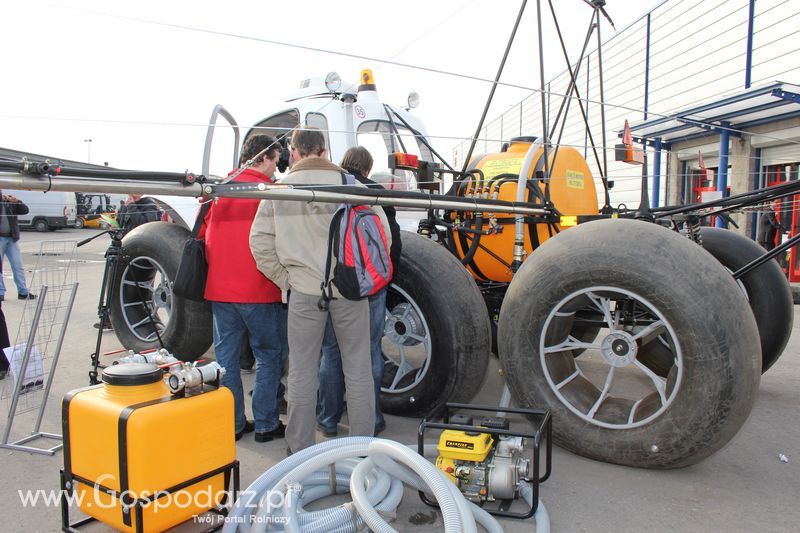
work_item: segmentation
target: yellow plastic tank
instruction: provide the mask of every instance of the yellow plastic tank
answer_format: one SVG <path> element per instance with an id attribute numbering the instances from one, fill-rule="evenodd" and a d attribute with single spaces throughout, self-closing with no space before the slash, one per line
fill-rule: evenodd
<path id="1" fill-rule="evenodd" d="M 69 392 L 62 401 L 65 475 L 76 492 L 81 512 L 121 531 L 137 531 L 136 509 L 129 506 L 136 499 L 146 498 L 229 465 L 235 461 L 233 398 L 229 390 L 224 387 L 192 396 L 180 397 L 171 395 L 163 379 L 163 372 L 153 364 L 136 364 L 113 365 L 103 371 L 103 384 Z M 219 505 L 226 489 L 224 473 L 218 473 L 170 495 L 166 495 L 143 507 L 141 531 L 163 531 Z"/>
<path id="2" fill-rule="evenodd" d="M 573 148 L 561 146 L 556 155 L 552 149 L 548 150 L 550 175 L 549 188 L 550 200 L 562 215 L 592 215 L 598 213 L 599 207 L 596 188 L 588 164 L 578 151 Z M 483 171 L 483 180 L 469 179 L 456 191 L 460 196 L 516 201 L 517 179 L 525 156 L 534 139 L 525 137 L 512 140 L 506 152 L 485 154 L 473 158 L 469 166 Z M 513 261 L 515 235 L 514 215 L 483 213 L 483 230 L 489 229 L 489 220 L 494 217 L 500 230 L 493 234 L 482 235 L 479 247 L 467 267 L 476 279 L 501 282 L 510 282 L 513 274 L 510 267 Z M 524 240 L 526 254 L 530 254 L 534 249 L 562 228 L 557 224 L 550 228 L 547 224 L 527 223 Z M 453 231 L 453 238 L 456 254 L 463 259 L 469 247 L 472 237 Z M 544 150 L 540 148 L 534 159 L 529 178 L 533 177 L 536 170 L 544 167 L 542 157 Z M 454 213 L 452 219 L 474 221 L 474 215 L 467 213 Z M 525 201 L 531 202 L 537 201 L 528 189 Z M 539 182 L 538 186 L 544 196 L 545 185 Z"/>

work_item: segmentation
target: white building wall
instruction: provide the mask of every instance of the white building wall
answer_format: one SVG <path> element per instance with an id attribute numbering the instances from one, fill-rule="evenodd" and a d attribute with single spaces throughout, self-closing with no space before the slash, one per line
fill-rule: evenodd
<path id="1" fill-rule="evenodd" d="M 744 90 L 749 0 L 669 0 L 650 12 L 650 62 L 647 118 L 653 118 Z M 641 167 L 614 162 L 614 147 L 625 120 L 634 123 L 644 119 L 647 15 L 603 42 L 602 51 L 604 67 L 603 77 L 606 123 L 606 146 L 602 147 L 597 50 L 591 49 L 580 68 L 578 88 L 588 114 L 589 123 L 601 163 L 604 149 L 607 157 L 609 179 L 615 182 L 611 195 L 613 205 L 624 203 L 629 207 L 638 206 L 640 196 Z M 794 60 L 800 50 L 800 40 L 796 36 L 800 21 L 800 3 L 796 0 L 757 0 L 755 7 L 751 86 L 764 85 L 778 80 L 793 83 L 800 82 L 800 62 Z M 517 135 L 542 135 L 540 94 L 534 92 L 517 105 L 487 123 L 481 133 L 475 152 L 498 151 L 502 143 Z M 600 175 L 576 100 L 573 99 L 560 144 L 578 147 L 583 151 L 596 177 Z M 565 71 L 549 81 L 549 115 L 554 119 L 569 83 L 569 73 Z M 666 175 L 668 156 L 666 152 L 662 155 L 660 204 L 666 204 Z M 470 143 L 466 140 L 454 149 L 453 157 L 458 168 L 462 164 Z M 558 46 L 550 46 L 550 61 L 559 60 Z M 673 183 L 669 200 L 674 200 L 679 193 Z M 728 183 L 745 182 L 732 175 Z M 652 149 L 647 156 L 652 170 Z M 604 20 L 603 26 L 604 36 L 609 33 Z M 680 170 L 672 166 L 671 174 Z"/>

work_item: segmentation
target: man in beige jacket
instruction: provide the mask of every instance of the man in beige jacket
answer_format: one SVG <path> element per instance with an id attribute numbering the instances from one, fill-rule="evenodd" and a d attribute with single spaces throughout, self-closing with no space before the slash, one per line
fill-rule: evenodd
<path id="1" fill-rule="evenodd" d="M 329 312 L 341 351 L 347 398 L 350 435 L 372 435 L 374 430 L 375 398 L 371 366 L 368 299 L 350 300 L 344 298 L 334 289 L 334 297 L 326 311 L 319 306 L 327 252 L 329 227 L 338 204 L 277 200 L 266 200 L 261 202 L 251 229 L 250 246 L 258 268 L 284 291 L 290 290 L 288 321 L 289 363 L 288 386 L 288 418 L 286 438 L 290 454 L 315 444 L 316 409 L 319 384 L 319 363 L 322 340 Z M 328 160 L 324 137 L 321 131 L 309 127 L 294 131 L 291 143 L 292 169 L 279 183 L 292 185 L 315 184 L 342 185 L 342 169 Z M 388 223 L 382 208 L 374 207 L 381 220 L 385 235 L 390 236 Z"/>

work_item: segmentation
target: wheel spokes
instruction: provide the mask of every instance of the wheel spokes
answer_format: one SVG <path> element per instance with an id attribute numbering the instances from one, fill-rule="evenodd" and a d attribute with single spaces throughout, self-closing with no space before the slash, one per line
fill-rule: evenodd
<path id="1" fill-rule="evenodd" d="M 640 341 L 638 345 L 645 345 L 657 338 L 661 335 L 666 332 L 666 328 L 664 322 L 660 320 L 658 320 L 649 325 L 633 336 L 634 340 Z"/>
<path id="2" fill-rule="evenodd" d="M 612 318 L 611 313 L 610 303 L 610 299 L 608 298 L 597 296 L 591 293 L 586 294 L 593 303 L 602 313 L 607 325 L 611 330 L 616 329 L 615 322 Z"/>
<path id="3" fill-rule="evenodd" d="M 649 377 L 658 393 L 661 400 L 662 405 L 666 405 L 666 379 L 662 378 L 657 375 L 640 361 L 637 360 L 633 363 L 648 377 Z"/>
<path id="4" fill-rule="evenodd" d="M 613 380 L 616 367 L 610 366 L 608 374 L 607 374 L 603 389 L 600 394 L 598 398 L 591 408 L 587 415 L 590 418 L 594 418 L 597 411 L 608 396 Z"/>
<path id="5" fill-rule="evenodd" d="M 553 353 L 576 349 L 600 349 L 599 345 L 583 342 L 570 335 L 566 340 L 556 345 L 544 348 L 544 353 Z"/>
<path id="6" fill-rule="evenodd" d="M 404 377 L 411 372 L 416 369 L 406 361 L 405 348 L 403 345 L 400 345 L 400 361 L 397 365 L 397 370 L 394 376 L 390 389 L 395 389 L 402 379 Z"/>
<path id="7" fill-rule="evenodd" d="M 566 296 L 552 308 L 539 336 L 539 358 L 552 392 L 574 414 L 588 424 L 615 429 L 625 429 L 645 424 L 664 413 L 675 399 L 683 374 L 680 346 L 671 325 L 655 306 L 640 296 L 623 288 L 607 286 L 593 286 L 578 290 Z M 648 359 L 654 356 L 654 347 L 658 347 L 659 362 L 663 360 L 664 371 L 656 370 Z"/>
<path id="8" fill-rule="evenodd" d="M 571 382 L 576 378 L 582 374 L 579 368 L 578 369 L 576 365 L 576 370 L 565 379 L 556 385 L 556 388 L 560 390 Z"/>

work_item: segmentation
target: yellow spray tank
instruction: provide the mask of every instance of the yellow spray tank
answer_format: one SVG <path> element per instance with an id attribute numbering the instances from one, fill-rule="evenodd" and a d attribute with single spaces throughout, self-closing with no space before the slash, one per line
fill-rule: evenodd
<path id="1" fill-rule="evenodd" d="M 234 439 L 233 396 L 227 388 L 221 387 L 211 391 L 182 396 L 173 395 L 163 379 L 163 371 L 154 364 L 132 363 L 111 366 L 104 369 L 102 385 L 67 392 L 62 403 L 64 438 L 64 476 L 75 493 L 81 512 L 119 531 L 163 531 L 220 505 L 226 490 L 228 474 L 222 472 L 237 459 Z"/>
<path id="2" fill-rule="evenodd" d="M 562 146 L 555 155 L 553 148 L 548 150 L 549 168 L 549 197 L 554 206 L 563 216 L 590 215 L 597 214 L 599 207 L 596 188 L 588 164 L 576 149 Z M 456 194 L 463 197 L 517 201 L 518 177 L 525 158 L 535 139 L 529 136 L 512 139 L 507 151 L 480 155 L 471 160 L 469 168 L 482 170 L 483 180 L 473 174 L 456 187 Z M 475 278 L 483 281 L 510 282 L 513 274 L 511 266 L 514 260 L 515 230 L 515 218 L 509 215 L 484 212 L 482 218 L 482 236 L 472 258 L 466 265 Z M 525 258 L 539 245 L 562 229 L 560 224 L 555 221 L 551 224 L 526 220 L 524 231 Z M 454 230 L 453 241 L 455 254 L 462 259 L 467 255 L 474 235 Z M 546 183 L 540 180 L 525 191 L 523 202 L 542 202 L 536 197 L 544 198 Z M 537 171 L 544 170 L 543 150 L 541 146 L 534 155 L 528 178 L 533 179 Z M 456 212 L 450 215 L 451 221 L 457 223 L 466 222 L 476 230 L 476 214 Z"/>

